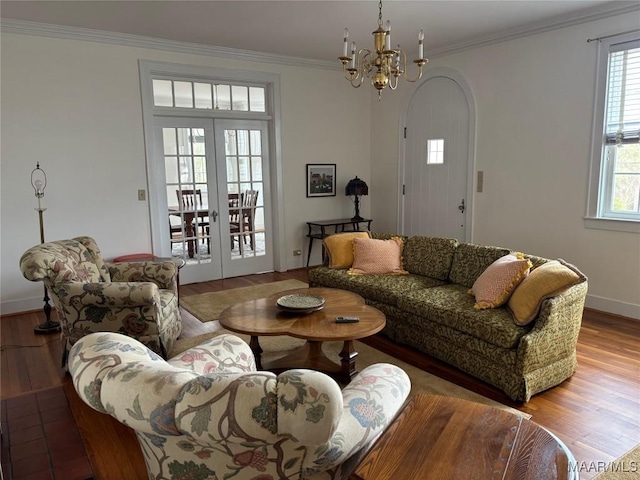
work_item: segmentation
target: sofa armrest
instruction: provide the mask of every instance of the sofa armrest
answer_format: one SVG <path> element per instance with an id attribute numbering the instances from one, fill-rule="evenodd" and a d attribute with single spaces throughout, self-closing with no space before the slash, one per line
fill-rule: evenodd
<path id="1" fill-rule="evenodd" d="M 551 363 L 574 354 L 581 325 L 584 305 L 588 288 L 587 280 L 570 288 L 560 295 L 547 299 L 543 303 L 539 314 L 531 331 L 521 339 L 517 352 L 518 371 L 531 372 Z"/>
<path id="2" fill-rule="evenodd" d="M 410 392 L 411 384 L 409 377 L 404 371 L 395 365 L 382 363 L 371 365 L 362 370 L 342 391 L 343 400 L 342 413 L 340 420 L 330 439 L 326 442 L 309 451 L 302 465 L 309 476 L 316 472 L 328 470 L 337 467 L 350 457 L 364 448 L 369 448 L 374 440 L 382 433 L 393 420 L 404 404 Z"/>
<path id="3" fill-rule="evenodd" d="M 177 279 L 178 269 L 176 265 L 173 261 L 143 261 L 141 262 L 120 262 L 116 263 L 110 262 L 106 264 L 109 270 L 111 276 L 111 280 L 115 282 L 153 282 L 161 289 L 173 290 L 177 295 Z"/>

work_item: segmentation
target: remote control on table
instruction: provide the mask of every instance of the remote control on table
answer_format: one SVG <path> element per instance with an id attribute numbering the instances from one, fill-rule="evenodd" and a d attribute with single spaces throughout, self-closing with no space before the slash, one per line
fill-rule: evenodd
<path id="1" fill-rule="evenodd" d="M 337 322 L 335 323 L 355 323 L 359 322 L 359 317 L 342 316 L 338 316 L 335 321 Z"/>

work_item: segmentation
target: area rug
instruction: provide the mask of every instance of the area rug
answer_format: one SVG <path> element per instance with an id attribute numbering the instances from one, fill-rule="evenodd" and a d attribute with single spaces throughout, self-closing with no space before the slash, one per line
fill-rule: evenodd
<path id="1" fill-rule="evenodd" d="M 519 411 L 447 381 L 375 349 L 359 341 L 354 341 L 355 348 L 358 353 L 356 364 L 358 370 L 375 363 L 389 363 L 399 366 L 409 375 L 412 383 L 411 394 L 428 393 L 456 397 L 477 402 L 506 410 L 526 418 L 531 418 L 531 415 Z M 294 349 L 303 345 L 306 341 L 286 336 L 271 336 L 267 337 L 260 337 L 260 344 L 263 350 L 262 359 L 267 361 L 281 357 L 289 353 Z M 194 346 L 222 333 L 233 333 L 225 329 L 221 329 L 215 332 L 178 340 L 169 356 L 176 356 Z M 338 341 L 323 343 L 323 349 L 327 357 L 339 363 L 339 353 L 344 342 Z M 251 338 L 247 335 L 234 333 L 248 343 Z"/>
<path id="2" fill-rule="evenodd" d="M 599 470 L 603 468 L 602 472 L 595 477 L 594 480 L 637 480 L 640 476 L 640 444 L 619 458 L 605 465 L 600 465 L 601 462 L 591 462 L 595 465 L 588 464 L 583 466 L 585 469 L 592 468 Z"/>
<path id="3" fill-rule="evenodd" d="M 239 302 L 267 297 L 278 292 L 292 289 L 305 288 L 309 286 L 305 283 L 294 279 L 280 281 L 246 287 L 235 288 L 218 292 L 212 292 L 201 294 L 187 296 L 183 296 L 180 300 L 180 305 L 186 310 L 201 321 L 206 322 L 217 320 L 221 312 L 229 306 Z"/>

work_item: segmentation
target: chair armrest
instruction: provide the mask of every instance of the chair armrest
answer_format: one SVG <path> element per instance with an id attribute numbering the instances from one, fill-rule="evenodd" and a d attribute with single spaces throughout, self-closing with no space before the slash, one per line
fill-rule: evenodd
<path id="1" fill-rule="evenodd" d="M 160 307 L 161 303 L 157 284 L 150 282 L 102 282 L 92 283 L 66 282 L 53 286 L 55 293 L 63 305 L 72 305 L 76 309 L 83 307 L 119 308 L 126 307 L 155 306 Z"/>
<path id="2" fill-rule="evenodd" d="M 243 373 L 256 371 L 256 365 L 253 353 L 248 345 L 240 338 L 231 334 L 222 334 L 209 339 L 169 359 L 168 363 L 176 367 L 193 371 L 200 374 L 215 373 Z"/>
<path id="3" fill-rule="evenodd" d="M 161 357 L 133 338 L 114 332 L 96 332 L 84 336 L 73 345 L 69 353 L 68 368 L 73 380 L 73 384 L 79 396 L 94 409 L 103 413 L 109 413 L 101 401 L 100 391 L 104 379 L 111 371 L 116 366 L 131 362 L 150 361 L 164 361 Z"/>
<path id="4" fill-rule="evenodd" d="M 381 363 L 371 365 L 362 370 L 343 390 L 343 411 L 336 429 L 329 441 L 310 450 L 304 461 L 304 469 L 309 474 L 334 468 L 342 464 L 349 458 L 363 449 L 369 449 L 373 442 L 389 425 L 403 406 L 410 392 L 411 383 L 407 374 L 396 365 Z"/>
<path id="5" fill-rule="evenodd" d="M 140 262 L 120 262 L 116 263 L 110 262 L 107 265 L 113 282 L 152 282 L 162 289 L 173 290 L 177 295 L 177 277 L 178 269 L 176 265 L 173 261 L 144 261 Z"/>

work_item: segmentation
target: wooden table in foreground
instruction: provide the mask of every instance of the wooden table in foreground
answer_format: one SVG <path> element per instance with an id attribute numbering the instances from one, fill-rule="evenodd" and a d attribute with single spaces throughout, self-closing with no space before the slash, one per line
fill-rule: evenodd
<path id="1" fill-rule="evenodd" d="M 251 335 L 250 345 L 256 359 L 258 369 L 278 372 L 293 368 L 306 368 L 324 372 L 347 384 L 357 372 L 355 366 L 357 354 L 352 341 L 378 333 L 387 324 L 385 315 L 373 307 L 365 305 L 364 299 L 355 293 L 339 289 L 325 288 L 304 288 L 280 292 L 267 298 L 247 301 L 230 306 L 221 313 L 219 320 L 223 327 L 234 332 Z M 261 359 L 262 350 L 259 344 L 258 336 L 286 335 L 307 340 L 306 345 L 286 356 L 264 364 Z M 284 295 L 299 294 L 321 295 L 326 301 L 323 309 L 307 314 L 293 313 L 281 310 L 276 304 L 277 299 Z M 341 364 L 337 364 L 325 356 L 321 346 L 323 341 L 344 341 L 343 347 L 340 353 Z M 338 324 L 334 321 L 337 316 L 356 316 L 360 318 L 359 323 Z"/>
<path id="2" fill-rule="evenodd" d="M 460 480 L 497 480 L 577 480 L 578 475 L 571 467 L 576 465 L 575 459 L 567 447 L 555 436 L 542 427 L 529 420 L 500 409 L 461 399 L 427 394 L 411 396 L 403 409 L 365 457 L 351 476 L 349 480 Z"/>

